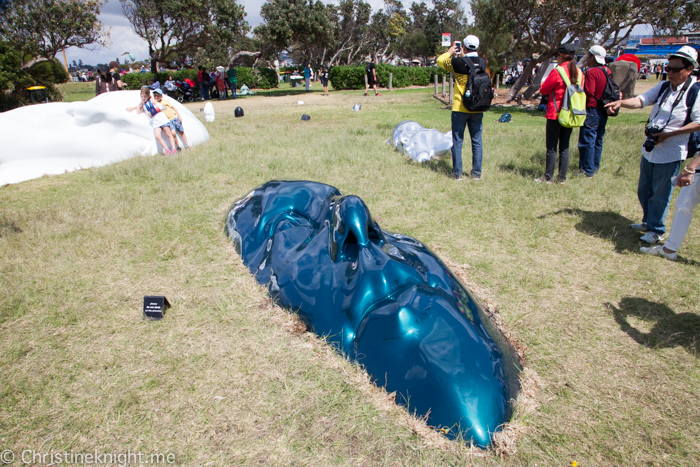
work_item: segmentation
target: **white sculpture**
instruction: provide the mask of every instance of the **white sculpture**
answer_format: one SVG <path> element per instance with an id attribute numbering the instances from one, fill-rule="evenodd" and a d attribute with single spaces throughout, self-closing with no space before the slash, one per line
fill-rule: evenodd
<path id="1" fill-rule="evenodd" d="M 392 136 L 392 145 L 398 150 L 406 154 L 417 162 L 423 162 L 431 159 L 436 156 L 449 151 L 452 147 L 452 136 L 450 132 L 444 133 L 434 129 L 426 129 L 416 122 L 412 121 L 402 121 L 394 128 Z"/>
<path id="2" fill-rule="evenodd" d="M 20 108 L 0 114 L 0 185 L 38 178 L 46 174 L 51 175 L 118 162 L 136 156 L 153 156 L 162 151 L 145 114 L 125 111 L 126 107 L 137 105 L 140 101 L 139 91 L 119 91 L 106 93 L 85 102 L 39 104 Z M 209 135 L 205 127 L 187 108 L 168 97 L 163 98 L 177 108 L 183 120 L 183 125 L 190 147 L 209 141 Z"/>
<path id="3" fill-rule="evenodd" d="M 205 104 L 204 111 L 205 121 L 208 122 L 213 122 L 215 119 L 215 112 L 213 106 L 210 101 Z"/>

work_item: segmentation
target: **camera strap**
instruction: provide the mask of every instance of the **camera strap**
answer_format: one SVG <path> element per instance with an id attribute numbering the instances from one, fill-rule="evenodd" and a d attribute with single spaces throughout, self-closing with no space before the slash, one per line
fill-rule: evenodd
<path id="1" fill-rule="evenodd" d="M 660 131 L 661 133 L 666 128 L 672 117 L 673 112 L 675 108 L 679 103 L 682 98 L 689 87 L 691 82 L 691 77 L 689 77 L 684 84 L 677 96 L 672 106 L 667 119 Z M 663 104 L 668 96 L 671 92 L 671 86 L 670 81 L 666 90 L 662 96 L 659 104 L 657 112 L 654 117 L 650 116 L 647 122 L 647 126 L 656 117 L 660 111 Z"/>

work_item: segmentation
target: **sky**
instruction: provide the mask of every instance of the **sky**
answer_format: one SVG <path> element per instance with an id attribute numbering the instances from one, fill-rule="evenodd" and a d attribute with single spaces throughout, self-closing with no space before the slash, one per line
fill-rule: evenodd
<path id="1" fill-rule="evenodd" d="M 92 50 L 85 48 L 81 49 L 73 47 L 66 49 L 66 57 L 70 66 L 73 60 L 82 60 L 84 64 L 96 65 L 100 63 L 108 63 L 126 52 L 134 54 L 137 61 L 148 60 L 148 50 L 146 42 L 134 33 L 130 23 L 123 13 L 120 0 L 108 0 L 101 10 L 100 18 L 104 27 L 109 28 L 111 45 L 107 47 L 99 47 Z M 252 29 L 261 23 L 260 9 L 265 0 L 237 0 L 244 8 L 247 14 L 246 19 Z M 367 0 L 375 12 L 383 7 L 383 0 Z M 336 3 L 331 0 L 322 0 L 329 4 Z M 62 54 L 58 54 L 59 61 L 63 60 Z"/>

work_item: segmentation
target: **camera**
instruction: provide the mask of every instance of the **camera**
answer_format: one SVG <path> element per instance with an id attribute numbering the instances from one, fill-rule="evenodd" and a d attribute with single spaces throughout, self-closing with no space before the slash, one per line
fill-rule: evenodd
<path id="1" fill-rule="evenodd" d="M 654 148 L 658 140 L 657 134 L 662 132 L 664 128 L 660 128 L 657 126 L 654 125 L 645 127 L 645 131 L 646 139 L 643 144 L 643 148 L 648 152 L 651 152 Z"/>

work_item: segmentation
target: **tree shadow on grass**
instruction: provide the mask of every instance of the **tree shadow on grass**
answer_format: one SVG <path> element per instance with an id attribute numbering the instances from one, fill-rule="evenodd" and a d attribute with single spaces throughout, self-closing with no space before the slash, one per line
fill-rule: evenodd
<path id="1" fill-rule="evenodd" d="M 516 164 L 516 162 L 508 162 L 499 166 L 499 170 L 502 172 L 510 172 L 526 178 L 534 178 L 543 175 L 546 159 L 546 153 L 541 151 L 537 151 L 523 164 Z"/>
<path id="2" fill-rule="evenodd" d="M 630 229 L 631 220 L 617 213 L 609 211 L 587 211 L 579 209 L 567 208 L 543 215 L 537 218 L 543 219 L 549 216 L 563 214 L 579 216 L 581 220 L 574 226 L 577 230 L 583 233 L 613 242 L 616 252 L 621 253 L 627 251 L 639 251 L 640 243 L 637 238 L 637 233 Z"/>
<path id="3" fill-rule="evenodd" d="M 620 301 L 619 308 L 609 303 L 605 304 L 622 330 L 638 343 L 652 349 L 667 348 L 682 346 L 687 351 L 697 358 L 700 357 L 700 315 L 693 313 L 676 313 L 665 304 L 653 302 L 637 297 L 625 297 Z M 630 316 L 649 323 L 654 323 L 650 331 L 645 333 L 634 327 L 627 321 Z"/>

